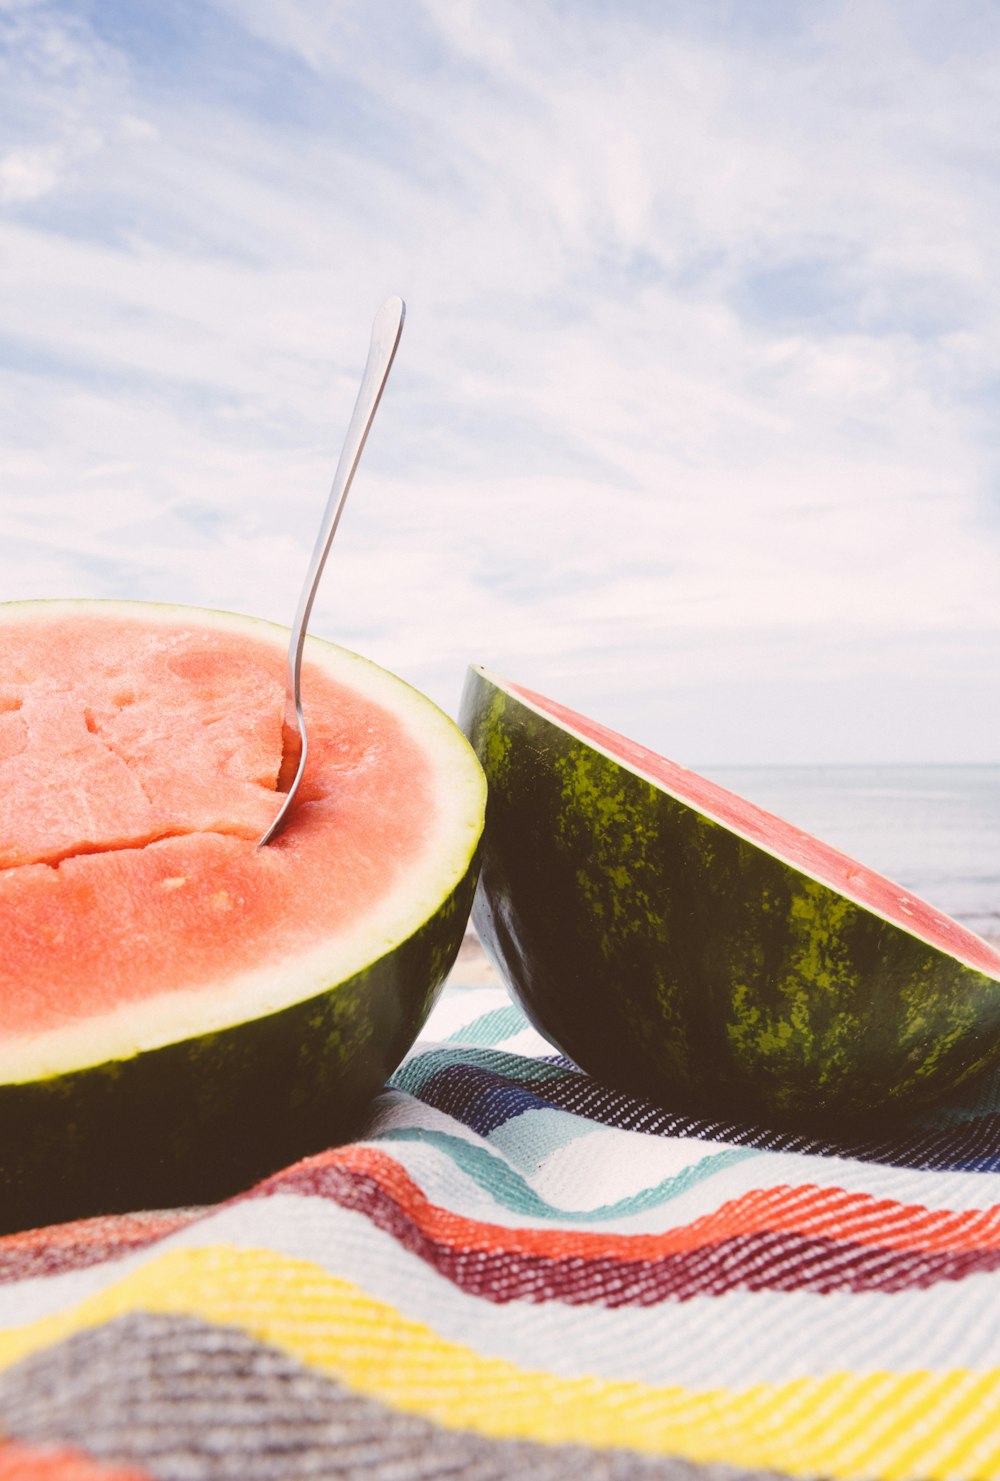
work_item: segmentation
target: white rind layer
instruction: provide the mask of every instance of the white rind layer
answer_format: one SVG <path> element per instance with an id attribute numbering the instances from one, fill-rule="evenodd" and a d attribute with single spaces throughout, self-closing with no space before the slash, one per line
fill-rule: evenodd
<path id="1" fill-rule="evenodd" d="M 1000 982 L 1000 956 L 989 943 L 932 907 L 941 932 L 950 937 L 947 949 L 924 933 L 917 922 L 909 922 L 885 911 L 859 891 L 852 891 L 849 884 L 834 881 L 783 851 L 779 843 L 766 844 L 741 827 L 737 821 L 723 817 L 708 804 L 677 791 L 661 778 L 606 746 L 593 736 L 575 727 L 569 720 L 538 705 L 509 681 L 480 666 L 473 666 L 473 671 L 489 684 L 550 724 L 560 727 L 584 744 L 647 783 L 757 848 L 767 852 L 787 866 L 828 889 L 834 890 L 857 906 L 920 941 L 933 950 L 945 951 L 964 966 Z M 900 912 L 905 915 L 908 905 L 925 904 L 899 885 L 880 876 L 895 892 Z M 983 950 L 978 955 L 963 943 L 963 937 L 973 938 Z M 985 964 L 984 953 L 996 961 L 996 967 Z M 774 816 L 752 804 L 762 817 Z M 794 830 L 805 838 L 811 837 L 800 829 Z M 795 828 L 780 819 L 775 819 L 786 827 Z"/>
<path id="2" fill-rule="evenodd" d="M 261 1017 L 317 995 L 360 972 L 407 940 L 434 914 L 463 878 L 474 855 L 485 817 L 486 782 L 473 750 L 453 722 L 433 703 L 402 680 L 360 656 L 323 640 L 308 638 L 304 659 L 392 713 L 418 742 L 430 766 L 436 809 L 421 855 L 394 888 L 343 933 L 260 969 L 238 972 L 216 986 L 175 990 L 36 1035 L 0 1041 L 0 1083 L 27 1082 L 123 1058 Z M 289 631 L 264 620 L 192 607 L 109 601 L 43 601 L 0 605 L 0 623 L 96 614 L 118 623 L 133 620 L 173 627 L 185 622 L 194 630 L 214 627 L 266 642 L 285 655 Z"/>

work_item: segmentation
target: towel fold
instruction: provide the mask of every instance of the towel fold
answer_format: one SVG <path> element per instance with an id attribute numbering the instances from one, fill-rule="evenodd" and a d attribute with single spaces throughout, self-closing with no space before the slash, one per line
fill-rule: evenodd
<path id="1" fill-rule="evenodd" d="M 419 1042 L 375 1104 L 363 1138 L 312 1157 L 220 1206 L 102 1218 L 0 1238 L 0 1478 L 100 1481 L 333 1478 L 414 1481 L 418 1478 L 712 1478 L 771 1475 L 850 1478 L 1000 1478 L 1000 1076 L 888 1135 L 876 1126 L 845 1144 L 673 1114 L 596 1083 L 552 1051 L 496 986 L 450 982 Z"/>

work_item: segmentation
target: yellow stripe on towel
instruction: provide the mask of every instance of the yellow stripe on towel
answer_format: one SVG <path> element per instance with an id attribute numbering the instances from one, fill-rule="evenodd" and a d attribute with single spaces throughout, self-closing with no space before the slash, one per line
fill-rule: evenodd
<path id="1" fill-rule="evenodd" d="M 480 1355 L 445 1339 L 308 1261 L 286 1258 L 272 1251 L 210 1247 L 166 1252 L 67 1311 L 0 1333 L 0 1369 L 83 1330 L 133 1312 L 187 1315 L 241 1330 L 364 1394 L 452 1429 L 493 1437 L 632 1449 L 642 1452 L 857 1481 L 874 1473 L 891 1481 L 1000 1480 L 1000 1372 L 840 1373 L 736 1390 L 699 1391 L 588 1377 L 563 1378 Z"/>

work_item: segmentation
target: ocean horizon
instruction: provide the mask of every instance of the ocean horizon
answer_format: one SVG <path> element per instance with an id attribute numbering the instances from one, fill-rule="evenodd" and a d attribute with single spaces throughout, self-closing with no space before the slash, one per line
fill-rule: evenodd
<path id="1" fill-rule="evenodd" d="M 818 837 L 893 880 L 980 935 L 1000 939 L 1000 764 L 842 764 L 830 765 L 767 765 L 695 767 L 700 773 Z"/>

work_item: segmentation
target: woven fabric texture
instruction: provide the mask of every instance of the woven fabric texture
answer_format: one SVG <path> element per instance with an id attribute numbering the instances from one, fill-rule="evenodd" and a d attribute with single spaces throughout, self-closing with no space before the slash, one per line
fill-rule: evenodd
<path id="1" fill-rule="evenodd" d="M 376 1103 L 364 1138 L 296 1164 L 224 1205 L 98 1219 L 0 1238 L 0 1477 L 82 1481 L 337 1478 L 544 1478 L 690 1480 L 771 1476 L 850 1478 L 1000 1478 L 1000 1079 L 994 1078 L 904 1129 L 839 1144 L 675 1115 L 603 1087 L 554 1054 L 498 989 L 451 982 L 417 1046 Z"/>

